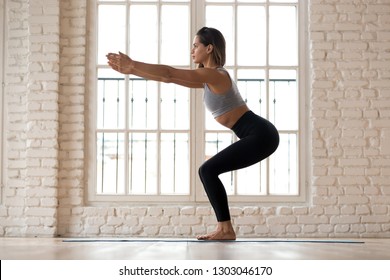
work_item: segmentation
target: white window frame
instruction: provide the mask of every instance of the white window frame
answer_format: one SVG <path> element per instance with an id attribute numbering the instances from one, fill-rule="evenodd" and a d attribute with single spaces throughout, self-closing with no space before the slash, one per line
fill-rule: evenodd
<path id="1" fill-rule="evenodd" d="M 88 176 L 88 203 L 98 202 L 119 203 L 127 202 L 142 203 L 148 202 L 155 203 L 179 202 L 190 203 L 207 202 L 207 198 L 204 194 L 203 186 L 198 177 L 197 171 L 204 159 L 205 134 L 204 119 L 204 108 L 201 89 L 191 89 L 190 96 L 191 107 L 190 114 L 190 195 L 171 195 L 167 196 L 157 195 L 96 195 L 96 141 L 95 137 L 96 117 L 96 77 L 97 29 L 97 9 L 96 0 L 89 2 L 90 6 L 89 11 L 89 43 L 88 55 L 89 59 L 88 84 L 88 122 L 87 126 L 88 135 L 87 146 L 88 164 L 85 169 Z M 309 83 L 307 72 L 308 68 L 307 25 L 307 0 L 299 0 L 298 9 L 298 27 L 299 37 L 298 41 L 299 59 L 298 66 L 294 69 L 299 69 L 298 76 L 298 89 L 300 93 L 299 101 L 298 154 L 299 195 L 237 195 L 229 196 L 229 200 L 234 203 L 243 203 L 247 205 L 253 203 L 280 203 L 284 202 L 293 203 L 302 203 L 306 201 L 308 167 L 306 163 L 309 156 L 309 150 L 307 138 L 308 114 L 307 108 Z M 200 27 L 204 26 L 205 18 L 205 0 L 198 0 L 191 3 L 191 35 L 195 34 Z M 235 64 L 232 68 L 235 74 L 240 67 Z M 223 6 L 225 4 L 216 2 L 212 4 Z"/>

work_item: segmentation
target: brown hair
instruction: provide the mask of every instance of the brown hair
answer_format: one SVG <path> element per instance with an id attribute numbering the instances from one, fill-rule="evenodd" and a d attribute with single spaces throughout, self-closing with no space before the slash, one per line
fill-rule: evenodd
<path id="1" fill-rule="evenodd" d="M 215 62 L 220 66 L 224 66 L 226 61 L 226 42 L 224 37 L 220 31 L 214 28 L 207 27 L 203 27 L 198 31 L 196 35 L 198 36 L 199 40 L 203 45 L 207 46 L 211 44 L 213 46 L 213 50 L 212 55 Z M 199 64 L 199 67 L 202 68 L 205 66 L 203 64 Z"/>

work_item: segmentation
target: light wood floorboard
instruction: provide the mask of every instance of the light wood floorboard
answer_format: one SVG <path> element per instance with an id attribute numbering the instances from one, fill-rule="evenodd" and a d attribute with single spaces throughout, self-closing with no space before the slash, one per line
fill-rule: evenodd
<path id="1" fill-rule="evenodd" d="M 236 242 L 205 242 L 190 240 L 178 240 L 160 239 L 156 240 L 138 239 L 93 239 L 45 238 L 0 238 L 0 259 L 5 260 L 160 260 L 265 260 L 353 260 L 390 259 L 390 239 L 315 239 L 311 240 L 301 239 L 241 239 Z M 337 243 L 323 243 L 328 241 Z"/>

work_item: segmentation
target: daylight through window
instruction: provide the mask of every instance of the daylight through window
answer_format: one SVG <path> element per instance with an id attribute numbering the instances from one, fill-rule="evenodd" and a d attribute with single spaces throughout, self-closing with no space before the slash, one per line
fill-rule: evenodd
<path id="1" fill-rule="evenodd" d="M 194 1 L 187 0 L 155 1 L 106 0 L 96 2 L 92 12 L 95 29 L 94 71 L 96 78 L 92 88 L 95 102 L 91 119 L 93 136 L 95 145 L 91 153 L 93 181 L 89 190 L 91 200 L 148 200 L 197 201 L 205 200 L 204 189 L 197 178 L 198 165 L 238 139 L 232 132 L 216 123 L 209 112 L 202 107 L 202 92 L 172 84 L 159 83 L 117 73 L 107 66 L 105 55 L 109 52 L 121 51 L 130 55 L 133 59 L 151 63 L 160 63 L 182 68 L 196 67 L 191 62 L 190 50 L 194 34 L 202 26 L 215 27 L 223 33 L 227 42 L 227 62 L 225 67 L 236 81 L 241 93 L 251 110 L 274 123 L 280 134 L 280 145 L 275 154 L 260 163 L 248 168 L 224 174 L 220 176 L 232 201 L 249 201 L 272 197 L 295 197 L 301 195 L 300 180 L 300 150 L 302 138 L 302 84 L 302 60 L 299 54 L 299 46 L 303 35 L 300 26 L 301 9 L 298 0 L 268 0 Z"/>

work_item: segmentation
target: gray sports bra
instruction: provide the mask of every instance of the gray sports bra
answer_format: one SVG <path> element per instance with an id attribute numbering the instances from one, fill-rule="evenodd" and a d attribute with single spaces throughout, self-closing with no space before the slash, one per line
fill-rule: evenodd
<path id="1" fill-rule="evenodd" d="M 236 108 L 245 104 L 245 102 L 242 98 L 237 87 L 236 83 L 231 78 L 232 86 L 226 93 L 220 94 L 216 94 L 211 91 L 207 84 L 204 84 L 204 95 L 203 97 L 206 108 L 211 112 L 214 118 L 216 118 Z M 219 69 L 227 72 L 227 70 L 221 67 L 217 69 Z"/>

